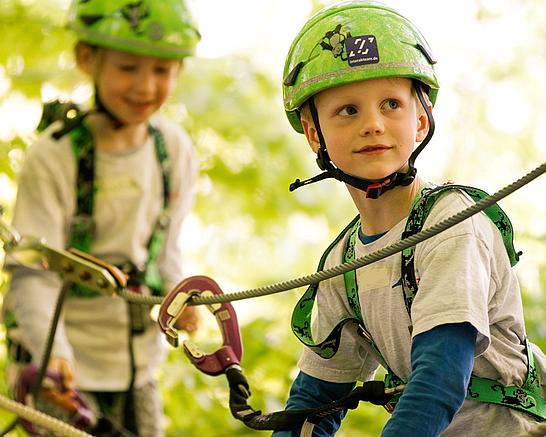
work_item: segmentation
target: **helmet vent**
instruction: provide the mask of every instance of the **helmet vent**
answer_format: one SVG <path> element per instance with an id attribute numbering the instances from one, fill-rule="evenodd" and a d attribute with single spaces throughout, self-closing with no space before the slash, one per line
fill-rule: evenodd
<path id="1" fill-rule="evenodd" d="M 416 46 L 417 50 L 418 48 L 423 54 L 431 65 L 433 65 L 437 63 L 429 49 L 426 48 L 426 47 L 419 43 L 417 43 Z"/>
<path id="2" fill-rule="evenodd" d="M 284 80 L 283 84 L 288 87 L 289 86 L 293 86 L 299 73 L 301 69 L 305 63 L 303 61 L 299 61 L 295 66 L 289 73 Z"/>
<path id="3" fill-rule="evenodd" d="M 90 26 L 102 19 L 105 16 L 101 15 L 80 15 L 80 19 L 86 26 Z"/>

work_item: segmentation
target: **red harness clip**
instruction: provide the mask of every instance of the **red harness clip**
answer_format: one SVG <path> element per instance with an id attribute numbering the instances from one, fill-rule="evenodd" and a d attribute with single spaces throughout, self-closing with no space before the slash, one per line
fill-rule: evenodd
<path id="1" fill-rule="evenodd" d="M 388 179 L 386 181 L 370 184 L 366 189 L 366 198 L 370 198 L 374 199 L 378 198 L 382 191 L 384 187 L 390 184 L 392 180 Z"/>
<path id="2" fill-rule="evenodd" d="M 223 341 L 222 347 L 212 354 L 206 354 L 190 341 L 185 340 L 183 344 L 184 352 L 195 366 L 204 373 L 214 376 L 224 373 L 227 368 L 234 365 L 239 365 L 242 357 L 242 344 L 235 311 L 230 303 L 214 303 L 207 306 L 216 319 L 222 335 Z M 178 333 L 174 326 L 187 304 L 187 300 L 194 295 L 206 296 L 223 294 L 222 290 L 214 280 L 205 276 L 193 276 L 182 281 L 165 297 L 160 307 L 158 321 L 161 328 L 170 344 L 177 348 L 178 344 Z"/>

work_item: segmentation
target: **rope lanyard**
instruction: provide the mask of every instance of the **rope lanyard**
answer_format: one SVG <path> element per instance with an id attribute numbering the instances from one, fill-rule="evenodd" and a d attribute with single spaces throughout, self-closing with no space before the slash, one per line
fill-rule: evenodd
<path id="1" fill-rule="evenodd" d="M 60 420 L 18 402 L 12 400 L 0 394 L 0 408 L 4 409 L 13 413 L 22 418 L 42 427 L 46 428 L 57 435 L 69 437 L 91 437 L 92 435 L 78 429 Z"/>

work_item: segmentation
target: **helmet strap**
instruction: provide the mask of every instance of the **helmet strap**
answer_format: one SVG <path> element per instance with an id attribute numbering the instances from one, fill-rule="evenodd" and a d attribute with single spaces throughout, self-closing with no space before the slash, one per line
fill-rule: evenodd
<path id="1" fill-rule="evenodd" d="M 317 109 L 313 97 L 309 98 L 309 107 L 318 138 L 319 142 L 319 147 L 316 160 L 318 167 L 325 172 L 314 177 L 302 181 L 298 179 L 291 184 L 288 190 L 293 191 L 298 188 L 324 179 L 331 178 L 341 181 L 365 192 L 367 198 L 375 199 L 385 192 L 390 190 L 398 186 L 408 186 L 414 181 L 417 171 L 414 165 L 415 159 L 428 143 L 433 135 L 435 126 L 434 119 L 422 91 L 421 86 L 419 81 L 413 80 L 413 86 L 429 120 L 429 129 L 425 138 L 409 157 L 408 162 L 409 167 L 407 173 L 395 172 L 379 180 L 370 180 L 349 175 L 338 168 L 334 166 L 328 154 L 324 137 L 320 125 Z"/>
<path id="2" fill-rule="evenodd" d="M 116 130 L 126 126 L 126 123 L 124 122 L 111 112 L 103 103 L 100 97 L 98 88 L 95 86 L 95 105 L 96 111 L 105 114 L 111 121 L 114 129 Z"/>
<path id="3" fill-rule="evenodd" d="M 429 128 L 426 136 L 417 148 L 413 152 L 410 156 L 408 163 L 410 168 L 414 168 L 414 162 L 417 157 L 430 141 L 434 133 L 435 129 L 435 123 L 434 118 L 425 98 L 423 93 L 421 81 L 413 80 L 413 87 L 418 98 L 421 103 L 427 116 L 429 123 Z"/>

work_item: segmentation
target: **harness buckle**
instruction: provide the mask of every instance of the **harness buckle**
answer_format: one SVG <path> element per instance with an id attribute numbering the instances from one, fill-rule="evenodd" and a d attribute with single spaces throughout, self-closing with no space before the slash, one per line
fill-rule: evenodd
<path id="1" fill-rule="evenodd" d="M 236 314 L 232 304 L 228 303 L 216 303 L 207 305 L 209 310 L 215 317 L 222 335 L 223 344 L 216 352 L 209 354 L 204 353 L 199 347 L 189 340 L 182 341 L 183 348 L 185 353 L 192 363 L 196 367 L 204 373 L 214 376 L 224 373 L 227 368 L 239 365 L 242 357 L 242 344 Z M 192 296 L 204 296 L 223 295 L 222 291 L 215 281 L 205 276 L 193 276 L 183 280 L 165 297 L 160 307 L 158 319 L 160 327 L 166 336 L 167 340 L 174 348 L 179 345 L 178 333 L 174 325 L 183 312 Z"/>

